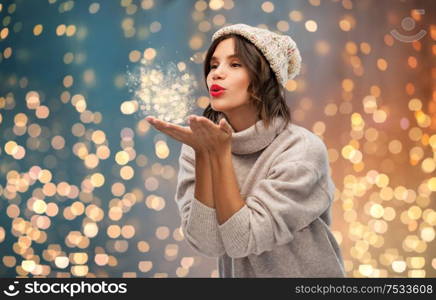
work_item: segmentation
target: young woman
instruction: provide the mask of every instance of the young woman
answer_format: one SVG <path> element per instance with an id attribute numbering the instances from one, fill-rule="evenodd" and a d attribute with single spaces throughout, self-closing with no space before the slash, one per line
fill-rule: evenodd
<path id="1" fill-rule="evenodd" d="M 331 208 L 334 197 L 335 186 L 330 176 L 327 150 L 321 139 L 305 128 L 292 124 L 289 111 L 284 98 L 284 87 L 288 79 L 293 78 L 300 70 L 301 58 L 295 42 L 288 36 L 242 24 L 223 27 L 212 36 L 213 41 L 206 55 L 204 70 L 206 84 L 212 99 L 202 116 L 190 115 L 188 121 L 189 127 L 179 126 L 150 117 L 146 118 L 155 128 L 183 143 L 179 161 L 180 167 L 175 199 L 179 207 L 185 239 L 197 252 L 209 257 L 218 257 L 219 277 L 345 277 L 341 252 L 336 241 L 329 228 L 331 221 Z"/>

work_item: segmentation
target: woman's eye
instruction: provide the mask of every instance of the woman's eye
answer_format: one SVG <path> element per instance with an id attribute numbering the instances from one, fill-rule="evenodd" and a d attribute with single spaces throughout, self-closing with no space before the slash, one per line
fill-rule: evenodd
<path id="1" fill-rule="evenodd" d="M 235 63 L 234 63 L 230 65 L 233 67 L 236 66 L 241 66 L 241 64 Z M 211 65 L 210 68 L 213 69 L 217 67 L 217 65 Z"/>

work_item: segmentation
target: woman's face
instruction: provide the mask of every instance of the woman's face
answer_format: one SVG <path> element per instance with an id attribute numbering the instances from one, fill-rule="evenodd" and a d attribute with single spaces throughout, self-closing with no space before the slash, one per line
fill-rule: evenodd
<path id="1" fill-rule="evenodd" d="M 247 109 L 252 110 L 247 89 L 250 83 L 248 71 L 239 58 L 235 57 L 235 43 L 233 38 L 229 38 L 220 42 L 214 52 L 210 64 L 211 68 L 207 78 L 207 83 L 211 99 L 211 106 L 213 110 L 225 113 L 241 113 Z M 213 85 L 218 85 L 225 89 L 220 92 L 214 92 L 210 90 L 214 88 Z"/>

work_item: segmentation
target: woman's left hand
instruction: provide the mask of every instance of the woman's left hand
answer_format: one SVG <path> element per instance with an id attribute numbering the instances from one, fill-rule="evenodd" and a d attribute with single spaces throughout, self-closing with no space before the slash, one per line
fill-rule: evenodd
<path id="1" fill-rule="evenodd" d="M 225 118 L 221 119 L 218 125 L 214 123 L 206 117 L 201 116 L 191 115 L 188 119 L 190 127 L 198 142 L 198 143 L 202 145 L 203 149 L 211 153 L 222 153 L 225 151 L 231 151 L 231 142 L 232 130 Z"/>

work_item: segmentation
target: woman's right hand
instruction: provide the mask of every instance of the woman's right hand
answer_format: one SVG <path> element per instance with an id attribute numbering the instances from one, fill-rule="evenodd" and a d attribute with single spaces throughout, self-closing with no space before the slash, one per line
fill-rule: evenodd
<path id="1" fill-rule="evenodd" d="M 195 137 L 190 127 L 188 126 L 182 126 L 161 120 L 151 116 L 147 116 L 145 119 L 158 130 L 179 141 L 193 148 L 197 152 L 205 152 L 201 145 L 197 142 Z"/>

